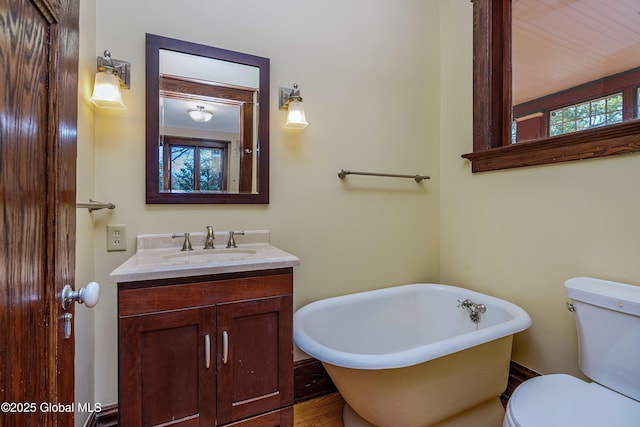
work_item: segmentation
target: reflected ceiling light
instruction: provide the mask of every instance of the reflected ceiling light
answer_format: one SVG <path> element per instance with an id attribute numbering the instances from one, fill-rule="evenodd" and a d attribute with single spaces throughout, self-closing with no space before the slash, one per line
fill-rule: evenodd
<path id="1" fill-rule="evenodd" d="M 207 122 L 213 117 L 213 112 L 205 109 L 205 106 L 201 105 L 196 105 L 196 107 L 194 108 L 187 109 L 188 114 L 194 121 L 202 123 Z"/>
<path id="2" fill-rule="evenodd" d="M 125 61 L 117 60 L 113 60 L 109 51 L 105 49 L 103 57 L 97 57 L 97 73 L 95 78 L 93 94 L 90 99 L 98 108 L 115 109 L 127 109 L 122 100 L 120 88 L 130 88 L 130 63 Z"/>
<path id="3" fill-rule="evenodd" d="M 302 99 L 297 83 L 296 85 L 295 83 L 293 89 L 287 88 L 280 88 L 279 109 L 288 109 L 287 121 L 284 128 L 303 129 L 308 125 L 305 115 Z"/>

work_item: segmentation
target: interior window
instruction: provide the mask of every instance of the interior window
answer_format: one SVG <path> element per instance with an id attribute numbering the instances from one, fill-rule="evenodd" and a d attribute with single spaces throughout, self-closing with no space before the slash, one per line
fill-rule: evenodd
<path id="1" fill-rule="evenodd" d="M 461 156 L 472 161 L 472 173 L 640 152 L 640 129 L 638 93 L 640 71 L 637 56 L 627 54 L 640 46 L 640 37 L 629 34 L 622 35 L 623 22 L 637 15 L 637 11 L 621 0 L 602 2 L 582 0 L 572 1 L 570 6 L 560 0 L 541 2 L 534 0 L 473 0 L 474 62 L 473 152 Z M 619 92 L 623 94 L 622 110 L 607 108 L 607 97 Z M 556 111 L 553 136 L 549 123 L 551 111 Z M 616 122 L 621 112 L 623 121 L 606 126 L 600 123 L 609 120 Z M 591 101 L 605 97 L 605 101 L 592 105 Z M 616 36 L 615 41 L 607 41 L 607 36 Z M 599 19 L 584 19 L 594 15 Z M 620 55 L 613 60 L 612 53 Z M 621 49 L 620 44 L 630 47 Z"/>
<path id="2" fill-rule="evenodd" d="M 161 184 L 161 191 L 184 192 L 215 192 L 226 191 L 228 187 L 227 183 L 229 156 L 228 150 L 229 142 L 197 139 L 189 139 L 165 136 L 163 143 L 163 158 L 160 164 Z"/>
<path id="3" fill-rule="evenodd" d="M 565 107 L 551 111 L 549 115 L 549 128 L 550 136 L 554 136 L 583 130 L 595 127 L 623 122 L 623 95 L 621 92 L 612 95 Z"/>

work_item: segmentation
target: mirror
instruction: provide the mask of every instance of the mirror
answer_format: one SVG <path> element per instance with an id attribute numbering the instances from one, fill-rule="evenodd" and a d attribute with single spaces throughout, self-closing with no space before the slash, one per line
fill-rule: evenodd
<path id="1" fill-rule="evenodd" d="M 146 34 L 146 204 L 169 204 L 248 203 L 265 204 L 269 203 L 269 59 L 155 35 Z"/>
<path id="2" fill-rule="evenodd" d="M 531 75 L 526 73 L 534 69 L 534 65 L 524 65 L 540 49 L 548 58 L 552 50 L 543 47 L 549 40 L 540 40 L 540 33 L 537 42 L 523 49 L 522 29 L 532 19 L 541 19 L 537 16 L 542 10 L 538 1 L 534 5 L 528 0 L 473 0 L 474 108 L 473 152 L 461 156 L 472 161 L 472 172 L 478 172 L 536 165 L 628 153 L 640 151 L 640 122 L 638 118 L 638 88 L 640 81 L 635 77 L 624 84 L 625 100 L 606 112 L 607 103 L 615 104 L 620 100 L 608 98 L 617 93 L 619 88 L 612 90 L 612 84 L 620 85 L 619 76 L 633 76 L 640 64 L 627 64 L 625 70 L 606 70 L 607 76 L 585 78 L 593 80 L 568 82 L 566 76 L 578 75 L 578 58 L 588 55 L 575 46 L 570 50 L 574 60 L 565 77 L 557 80 L 563 85 L 552 88 L 549 80 L 541 86 L 537 84 L 541 75 L 560 75 L 550 71 L 549 62 L 538 56 L 537 60 L 549 73 L 537 71 Z M 564 6 L 557 16 L 560 21 L 556 28 L 570 29 L 569 21 L 585 15 L 571 10 L 578 3 L 586 1 L 592 7 L 606 7 L 612 10 L 623 1 L 601 2 L 593 0 L 577 0 L 570 2 L 561 2 Z M 520 111 L 516 111 L 528 96 L 523 96 L 524 86 L 531 83 L 538 88 L 533 100 L 553 100 L 568 91 L 574 92 L 572 99 L 564 100 L 554 106 L 529 105 Z M 605 90 L 592 104 L 590 95 L 576 95 L 574 90 L 584 87 L 586 83 L 592 83 L 592 88 Z M 577 42 L 582 45 L 604 44 L 613 51 L 623 47 L 598 39 L 596 31 L 591 31 L 589 42 Z M 517 140 L 517 122 L 513 122 L 513 117 L 527 125 L 533 134 Z M 600 125 L 608 119 L 626 115 L 631 119 L 604 126 Z M 585 126 L 585 109 L 596 110 L 596 117 Z M 639 49 L 640 44 L 637 35 L 624 43 L 631 43 L 633 53 Z M 604 18 L 596 14 L 588 25 L 592 27 L 594 21 L 605 22 Z M 568 124 L 551 122 L 568 115 Z M 566 129 L 570 132 L 552 133 L 552 125 L 557 125 L 555 129 Z M 573 33 L 565 37 L 571 40 L 582 40 Z M 619 28 L 614 26 L 608 33 L 620 33 Z M 513 26 L 512 16 L 516 19 L 524 19 Z M 561 63 L 561 59 L 553 58 L 553 63 Z M 626 57 L 638 57 L 627 52 Z M 604 103 L 604 111 L 599 110 Z M 551 38 L 543 31 L 546 38 Z"/>

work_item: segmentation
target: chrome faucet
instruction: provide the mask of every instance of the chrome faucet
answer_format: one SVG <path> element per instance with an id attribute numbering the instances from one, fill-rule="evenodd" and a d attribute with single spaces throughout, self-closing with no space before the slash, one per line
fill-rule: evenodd
<path id="1" fill-rule="evenodd" d="M 190 233 L 186 232 L 184 233 L 176 233 L 172 234 L 172 238 L 184 237 L 184 240 L 183 245 L 181 251 L 192 251 L 193 249 L 190 240 Z"/>
<path id="2" fill-rule="evenodd" d="M 236 242 L 234 236 L 235 235 L 245 235 L 244 231 L 229 231 L 229 238 L 227 243 L 226 248 L 237 248 Z"/>
<path id="3" fill-rule="evenodd" d="M 458 300 L 458 307 L 461 308 L 466 309 L 469 313 L 470 320 L 477 325 L 481 320 L 481 314 L 486 313 L 486 306 L 483 304 L 479 304 L 475 303 L 469 299 L 466 299 L 463 301 Z"/>
<path id="4" fill-rule="evenodd" d="M 207 232 L 203 249 L 215 249 L 214 244 L 214 233 L 213 226 L 206 226 Z"/>

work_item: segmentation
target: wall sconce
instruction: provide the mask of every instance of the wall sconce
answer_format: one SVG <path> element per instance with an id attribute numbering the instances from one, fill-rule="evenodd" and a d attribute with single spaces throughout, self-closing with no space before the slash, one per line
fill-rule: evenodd
<path id="1" fill-rule="evenodd" d="M 207 122 L 213 117 L 213 112 L 206 109 L 204 105 L 196 105 L 196 107 L 194 108 L 187 109 L 187 111 L 192 120 L 202 123 Z"/>
<path id="2" fill-rule="evenodd" d="M 117 60 L 113 60 L 109 51 L 105 49 L 103 57 L 97 57 L 97 71 L 94 84 L 93 96 L 89 99 L 99 108 L 114 109 L 127 109 L 122 100 L 120 88 L 130 88 L 130 63 L 125 61 Z"/>
<path id="3" fill-rule="evenodd" d="M 287 88 L 280 88 L 279 105 L 279 109 L 288 110 L 287 121 L 284 128 L 303 129 L 309 124 L 306 120 L 302 99 L 297 83 L 296 85 L 295 83 L 293 89 Z"/>

